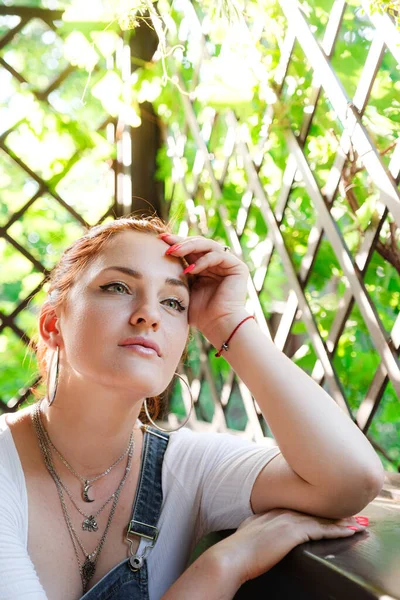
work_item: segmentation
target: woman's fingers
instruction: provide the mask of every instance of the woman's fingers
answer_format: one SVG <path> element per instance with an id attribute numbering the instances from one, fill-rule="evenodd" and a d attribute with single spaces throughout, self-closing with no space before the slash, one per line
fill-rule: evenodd
<path id="1" fill-rule="evenodd" d="M 232 256 L 228 256 L 219 252 L 211 251 L 200 258 L 190 265 L 189 264 L 191 274 L 199 274 L 205 271 L 206 269 L 213 268 L 213 272 L 218 275 L 219 274 L 226 274 L 230 267 L 237 267 L 237 260 Z M 186 273 L 188 271 L 185 269 Z"/>
<path id="2" fill-rule="evenodd" d="M 197 254 L 202 254 L 213 251 L 227 254 L 224 250 L 224 246 L 214 240 L 199 236 L 192 236 L 188 238 L 184 238 L 177 236 L 159 234 L 166 243 L 170 244 L 170 247 L 166 250 L 166 254 L 178 257 L 184 257 L 188 260 L 194 260 L 193 256 Z"/>
<path id="3" fill-rule="evenodd" d="M 185 259 L 190 264 L 184 271 L 184 273 L 190 273 L 194 275 L 198 275 L 208 269 L 212 269 L 214 275 L 226 275 L 231 267 L 238 267 L 238 260 L 233 254 L 224 251 L 224 247 L 219 243 L 207 238 L 201 237 L 193 237 L 187 238 L 182 241 L 175 241 L 176 235 L 173 240 L 168 237 L 168 241 L 174 241 L 174 244 L 169 247 L 164 254 Z"/>

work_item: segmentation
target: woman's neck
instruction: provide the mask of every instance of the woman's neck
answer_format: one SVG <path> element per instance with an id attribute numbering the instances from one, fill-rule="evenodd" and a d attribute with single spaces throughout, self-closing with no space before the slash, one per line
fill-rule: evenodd
<path id="1" fill-rule="evenodd" d="M 93 395 L 91 400 L 67 399 L 59 393 L 50 407 L 46 399 L 42 399 L 40 414 L 43 426 L 45 427 L 52 442 L 57 449 L 76 471 L 88 478 L 93 477 L 105 471 L 126 451 L 133 430 L 135 440 L 140 427 L 139 414 L 142 404 L 124 406 L 121 401 L 116 404 L 100 401 Z"/>

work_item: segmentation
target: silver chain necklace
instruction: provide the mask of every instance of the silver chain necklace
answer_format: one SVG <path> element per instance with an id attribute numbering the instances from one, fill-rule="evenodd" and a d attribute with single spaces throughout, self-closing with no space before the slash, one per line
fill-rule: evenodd
<path id="1" fill-rule="evenodd" d="M 73 498 L 71 492 L 63 481 L 59 478 L 60 485 L 61 485 L 69 497 L 72 503 L 77 510 L 85 519 L 82 523 L 82 529 L 91 532 L 98 530 L 98 524 L 96 518 L 104 509 L 107 505 L 115 496 L 115 492 L 110 496 L 102 506 L 102 507 L 92 514 L 88 515 L 82 511 Z"/>
<path id="2" fill-rule="evenodd" d="M 93 478 L 85 478 L 78 474 L 68 462 L 62 455 L 56 447 L 50 438 L 46 429 L 42 424 L 42 428 L 46 437 L 48 443 L 53 449 L 67 468 L 81 481 L 83 485 L 82 496 L 83 500 L 87 502 L 93 502 L 94 500 L 89 498 L 88 494 L 92 483 L 93 483 L 102 477 L 106 475 L 128 454 L 131 441 L 131 438 L 127 448 L 121 456 L 105 471 L 99 475 Z M 40 412 L 39 417 L 40 419 Z"/>
<path id="3" fill-rule="evenodd" d="M 33 424 L 38 440 L 39 445 L 47 468 L 56 485 L 60 499 L 66 524 L 70 535 L 77 560 L 82 581 L 83 593 L 85 593 L 89 582 L 95 572 L 96 566 L 108 532 L 119 498 L 120 493 L 129 473 L 131 466 L 134 447 L 134 439 L 132 442 L 132 447 L 129 449 L 128 460 L 124 475 L 117 489 L 114 494 L 114 500 L 103 536 L 93 552 L 88 553 L 84 547 L 73 526 L 66 507 L 61 483 L 52 461 L 50 449 L 40 421 L 40 402 L 35 406 L 34 410 L 31 414 Z M 79 557 L 76 542 L 77 542 L 86 559 L 83 564 Z"/>
<path id="4" fill-rule="evenodd" d="M 69 497 L 74 506 L 85 519 L 82 524 L 82 529 L 90 532 L 94 532 L 98 530 L 98 525 L 96 518 L 104 509 L 107 505 L 115 496 L 115 492 L 108 498 L 101 508 L 94 513 L 89 515 L 82 511 L 73 498 L 69 489 L 58 475 L 60 485 L 62 486 Z M 38 419 L 42 435 L 46 437 L 46 441 L 51 447 L 55 448 L 43 423 L 40 414 L 40 410 L 39 408 Z M 133 431 L 132 431 L 129 442 L 128 448 L 127 450 L 129 451 L 134 435 Z M 56 450 L 65 465 L 66 462 L 60 453 Z M 118 462 L 122 459 L 118 459 Z M 114 466 L 118 463 L 114 463 Z"/>

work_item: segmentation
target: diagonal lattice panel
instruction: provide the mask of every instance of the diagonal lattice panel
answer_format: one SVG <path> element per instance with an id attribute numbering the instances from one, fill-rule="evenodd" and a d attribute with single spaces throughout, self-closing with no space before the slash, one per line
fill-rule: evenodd
<path id="1" fill-rule="evenodd" d="M 65 247 L 83 233 L 83 228 L 111 218 L 120 211 L 116 198 L 116 172 L 120 167 L 114 158 L 116 142 L 115 130 L 116 118 L 107 108 L 104 96 L 110 62 L 95 43 L 91 46 L 83 34 L 72 34 L 63 28 L 62 12 L 24 7 L 0 7 L 1 24 L 0 51 L 1 108 L 0 153 L 0 179 L 2 186 L 2 198 L 0 202 L 0 249 L 4 267 L 1 274 L 0 329 L 3 351 L 14 358 L 9 367 L 7 379 L 11 384 L 1 392 L 10 399 L 7 408 L 15 410 L 27 397 L 29 373 L 35 374 L 34 364 L 32 360 L 23 379 L 18 365 L 24 346 L 30 342 L 30 331 L 35 329 L 38 309 L 45 296 L 43 282 Z M 80 100 L 88 78 L 88 70 L 74 60 L 74 43 L 91 55 L 91 94 L 84 104 Z M 114 56 L 121 52 L 121 39 L 113 32 Z M 95 23 L 92 30 L 104 29 L 104 25 Z"/>
<path id="2" fill-rule="evenodd" d="M 303 14 L 297 10 L 290 13 L 289 3 L 280 2 L 289 25 L 280 50 L 280 63 L 275 72 L 275 100 L 266 107 L 258 140 L 250 142 L 233 111 L 209 109 L 209 126 L 204 136 L 204 120 L 183 81 L 179 80 L 187 125 L 198 147 L 197 163 L 204 170 L 188 185 L 184 169 L 176 168 L 175 177 L 184 193 L 187 227 L 182 226 L 181 233 L 204 233 L 204 223 L 208 224 L 208 233 L 229 244 L 251 267 L 248 305 L 260 324 L 277 345 L 301 365 L 310 353 L 314 355 L 314 365 L 308 360 L 311 376 L 327 389 L 345 411 L 357 422 L 377 450 L 390 463 L 397 454 L 394 448 L 386 448 L 377 435 L 379 428 L 370 426 L 380 405 L 393 406 L 400 389 L 398 350 L 398 307 L 389 316 L 376 302 L 369 267 L 376 250 L 382 258 L 385 253 L 384 229 L 393 231 L 399 216 L 399 160 L 395 142 L 387 148 L 376 146 L 362 114 L 368 113 L 375 81 L 379 78 L 386 53 L 395 47 L 393 40 L 400 36 L 391 25 L 388 43 L 382 34 L 382 22 L 379 16 L 371 30 L 371 42 L 365 46 L 365 59 L 348 97 L 329 61 L 345 39 L 353 39 L 343 28 L 343 18 L 351 8 L 337 0 L 333 5 L 324 33 L 319 31 L 320 41 L 312 34 Z M 270 127 L 276 114 L 282 115 L 283 98 L 296 73 L 291 66 L 295 50 L 301 63 L 310 62 L 299 105 L 283 138 L 286 155 L 280 188 L 272 201 L 266 192 L 269 185 L 268 171 L 278 163 L 271 162 L 271 156 L 277 156 L 276 146 L 270 151 L 273 139 Z M 351 390 L 340 362 L 344 347 L 354 335 L 354 322 L 358 325 L 369 350 L 365 356 L 375 366 L 366 373 L 363 389 Z M 317 260 L 322 248 L 328 248 L 336 266 L 318 296 L 326 302 L 330 292 L 332 307 L 328 315 L 314 314 L 315 273 L 322 270 Z M 349 209 L 362 219 L 362 207 L 369 195 L 359 196 L 354 203 L 348 186 L 358 177 L 362 185 L 374 190 L 374 220 L 353 234 L 347 216 Z M 289 284 L 289 293 L 281 305 L 281 315 L 267 310 L 264 289 L 268 289 L 269 273 L 275 272 L 278 260 Z M 254 401 L 241 384 L 243 406 L 248 418 L 246 432 L 255 439 L 264 434 L 271 436 Z M 299 201 L 303 208 L 306 196 L 315 215 L 314 222 L 309 217 L 300 245 L 291 238 L 302 226 L 297 208 Z M 329 144 L 330 160 L 323 165 L 314 162 L 312 145 L 318 134 Z M 238 177 L 243 168 L 247 177 L 244 186 L 236 179 L 241 198 L 227 212 L 226 208 L 235 196 L 230 191 L 232 172 Z M 247 225 L 259 227 L 260 220 L 265 221 L 266 227 L 254 250 L 250 250 L 252 233 L 246 233 Z M 226 412 L 235 377 L 229 373 L 219 400 Z M 201 74 L 209 57 L 206 37 L 195 69 Z M 226 152 L 221 141 L 214 127 L 225 120 Z M 327 131 L 324 122 L 327 113 L 332 115 L 332 131 Z M 210 419 L 212 429 L 219 429 L 218 419 Z M 203 349 L 211 360 L 212 352 L 203 341 Z M 389 259 L 387 269 L 391 269 L 395 260 L 386 252 Z M 392 268 L 391 277 L 395 283 L 398 276 Z M 172 152 L 173 160 L 179 165 L 179 156 Z M 180 147 L 181 158 L 186 151 Z"/>

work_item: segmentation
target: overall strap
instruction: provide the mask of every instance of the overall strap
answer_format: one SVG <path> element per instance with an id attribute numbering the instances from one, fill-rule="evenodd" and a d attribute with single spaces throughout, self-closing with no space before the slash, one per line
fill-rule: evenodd
<path id="1" fill-rule="evenodd" d="M 157 540 L 159 532 L 157 527 L 163 499 L 162 486 L 162 467 L 164 455 L 169 441 L 169 434 L 161 432 L 150 426 L 143 426 L 144 433 L 142 467 L 133 505 L 131 519 L 127 528 L 126 540 L 130 544 L 131 554 L 129 561 L 129 565 L 132 571 L 137 571 L 142 567 L 145 557 L 154 546 Z M 132 540 L 128 535 L 133 534 L 143 537 L 151 542 L 145 549 L 142 555 L 132 554 Z"/>

